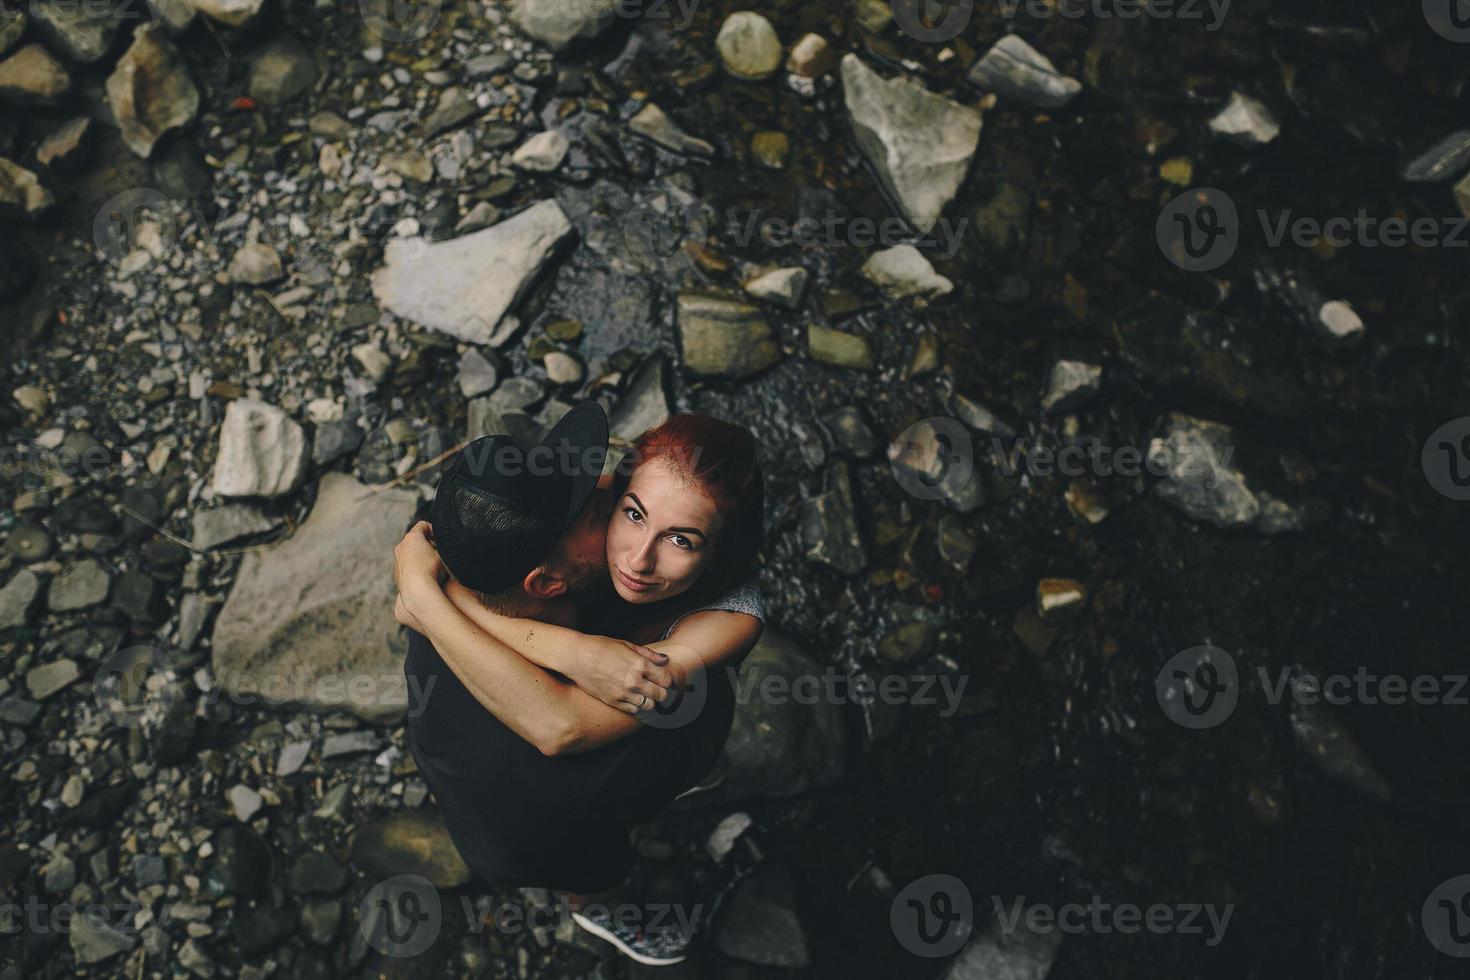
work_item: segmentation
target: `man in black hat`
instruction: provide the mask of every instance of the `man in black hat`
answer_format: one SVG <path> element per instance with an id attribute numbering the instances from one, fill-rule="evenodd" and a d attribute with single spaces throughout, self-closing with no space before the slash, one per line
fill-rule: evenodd
<path id="1" fill-rule="evenodd" d="M 680 789 L 670 734 L 649 728 L 590 751 L 561 752 L 567 706 L 591 696 L 459 618 L 451 628 L 473 630 L 483 657 L 471 663 L 445 661 L 400 597 L 400 619 L 412 626 L 405 666 L 411 693 L 406 742 L 436 800 L 452 839 L 472 870 L 489 884 L 542 886 L 584 895 L 605 892 L 621 883 L 633 856 L 625 827 L 649 817 Z M 609 588 L 604 541 L 614 492 L 597 487 L 607 452 L 607 421 L 599 404 L 587 402 L 577 405 L 535 446 L 525 447 L 507 435 L 473 441 L 451 461 L 438 486 L 431 512 L 433 545 L 451 578 L 447 593 L 462 589 L 499 613 L 576 628 L 581 604 Z M 648 676 L 665 689 L 673 685 L 664 654 L 642 648 L 650 660 Z M 431 530 L 420 523 L 409 534 L 400 550 Z"/>

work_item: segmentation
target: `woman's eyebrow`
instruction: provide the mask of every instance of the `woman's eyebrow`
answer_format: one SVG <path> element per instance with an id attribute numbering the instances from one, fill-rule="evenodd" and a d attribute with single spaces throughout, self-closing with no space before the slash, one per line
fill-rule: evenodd
<path id="1" fill-rule="evenodd" d="M 666 530 L 696 534 L 703 538 L 707 537 L 704 531 L 698 528 L 692 527 L 671 527 Z M 640 499 L 633 492 L 628 492 L 624 495 L 631 498 L 640 510 L 647 516 L 649 512 Z"/>

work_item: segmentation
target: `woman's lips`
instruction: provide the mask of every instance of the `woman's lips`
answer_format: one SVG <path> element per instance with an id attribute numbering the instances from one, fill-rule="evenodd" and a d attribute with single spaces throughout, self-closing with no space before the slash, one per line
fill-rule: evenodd
<path id="1" fill-rule="evenodd" d="M 634 591 L 646 591 L 652 587 L 652 583 L 646 583 L 631 577 L 621 571 L 621 569 L 614 565 L 614 570 L 624 585 L 628 588 Z"/>

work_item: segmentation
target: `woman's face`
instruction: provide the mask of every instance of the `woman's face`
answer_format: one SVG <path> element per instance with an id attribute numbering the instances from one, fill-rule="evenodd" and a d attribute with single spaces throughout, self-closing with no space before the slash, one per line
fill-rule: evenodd
<path id="1" fill-rule="evenodd" d="M 671 598 L 689 589 L 709 562 L 718 530 L 718 516 L 713 502 L 696 490 L 669 462 L 656 458 L 641 463 L 633 472 L 623 496 L 614 503 L 606 540 L 608 570 L 618 595 L 626 602 L 640 604 Z"/>

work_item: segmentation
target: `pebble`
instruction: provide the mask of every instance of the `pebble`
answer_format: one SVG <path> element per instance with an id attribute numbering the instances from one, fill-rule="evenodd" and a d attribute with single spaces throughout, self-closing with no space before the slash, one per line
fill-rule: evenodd
<path id="1" fill-rule="evenodd" d="M 1208 122 L 1210 130 L 1227 141 L 1249 147 L 1265 145 L 1279 136 L 1280 125 L 1267 107 L 1257 99 L 1233 91 L 1227 105 Z"/>
<path id="2" fill-rule="evenodd" d="M 1101 390 L 1102 367 L 1098 365 L 1074 360 L 1060 360 L 1054 363 L 1049 373 L 1045 391 L 1041 401 L 1042 410 L 1050 414 L 1069 411 L 1087 402 Z"/>
<path id="3" fill-rule="evenodd" d="M 752 11 L 744 10 L 729 14 L 716 37 L 716 45 L 723 67 L 733 77 L 749 81 L 758 81 L 772 76 L 781 65 L 782 45 L 774 28 L 766 18 Z"/>
<path id="4" fill-rule="evenodd" d="M 280 256 L 274 248 L 262 243 L 249 244 L 236 251 L 230 263 L 229 270 L 230 277 L 234 282 L 252 285 L 263 285 L 281 280 L 285 275 Z"/>
<path id="5" fill-rule="evenodd" d="M 242 823 L 247 823 L 260 811 L 264 804 L 262 796 L 255 790 L 243 784 L 236 784 L 227 791 L 227 800 L 236 819 Z"/>

